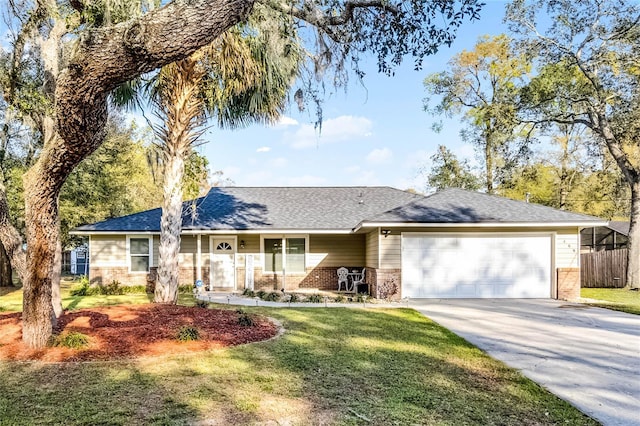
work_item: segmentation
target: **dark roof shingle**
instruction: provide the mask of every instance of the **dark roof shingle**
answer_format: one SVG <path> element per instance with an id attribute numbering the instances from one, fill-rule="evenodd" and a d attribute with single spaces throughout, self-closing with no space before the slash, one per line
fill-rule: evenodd
<path id="1" fill-rule="evenodd" d="M 389 187 L 217 187 L 211 189 L 206 196 L 183 204 L 182 230 L 264 230 L 271 229 L 294 230 L 298 229 L 337 230 L 350 230 L 364 219 L 423 197 L 421 196 Z M 155 209 L 76 228 L 77 232 L 112 232 L 116 231 L 139 232 L 159 232 L 161 209 Z"/>
<path id="2" fill-rule="evenodd" d="M 549 207 L 482 193 L 452 188 L 431 195 L 398 207 L 368 219 L 367 222 L 372 222 L 441 223 L 545 223 L 580 222 L 603 221 L 592 216 L 570 212 Z"/>

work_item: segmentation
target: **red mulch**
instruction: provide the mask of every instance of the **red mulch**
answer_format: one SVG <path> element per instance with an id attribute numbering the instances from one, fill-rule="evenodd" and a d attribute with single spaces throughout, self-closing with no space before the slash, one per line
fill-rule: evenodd
<path id="1" fill-rule="evenodd" d="M 90 343 L 88 347 L 79 350 L 56 347 L 34 350 L 29 349 L 21 342 L 21 313 L 0 314 L 0 360 L 37 360 L 49 362 L 63 362 L 122 359 L 149 356 L 185 353 L 225 347 L 265 340 L 277 335 L 277 327 L 265 317 L 253 316 L 254 326 L 241 326 L 238 321 L 238 313 L 231 310 L 220 310 L 170 305 L 149 304 L 145 305 L 123 305 L 110 307 L 86 309 L 65 313 L 59 321 L 56 333 L 75 331 L 89 336 Z M 176 337 L 179 329 L 185 325 L 193 325 L 199 330 L 200 340 L 180 343 Z"/>

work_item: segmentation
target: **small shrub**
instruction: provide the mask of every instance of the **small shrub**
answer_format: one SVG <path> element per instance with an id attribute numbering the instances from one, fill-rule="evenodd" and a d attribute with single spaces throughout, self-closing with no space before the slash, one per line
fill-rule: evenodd
<path id="1" fill-rule="evenodd" d="M 142 285 L 138 285 L 134 286 L 123 286 L 119 287 L 120 291 L 122 291 L 123 292 L 119 294 L 145 294 L 146 292 L 146 286 Z"/>
<path id="2" fill-rule="evenodd" d="M 85 275 L 81 276 L 77 284 L 72 288 L 70 292 L 71 296 L 87 296 L 90 290 L 90 284 L 89 280 Z"/>
<path id="3" fill-rule="evenodd" d="M 268 293 L 265 290 L 261 289 L 255 293 L 255 296 L 261 299 L 265 298 L 263 297 Z"/>
<path id="4" fill-rule="evenodd" d="M 268 301 L 275 302 L 280 300 L 280 293 L 274 291 L 264 295 L 262 298 L 262 300 Z"/>
<path id="5" fill-rule="evenodd" d="M 360 294 L 358 294 L 355 299 L 355 302 L 360 303 L 362 303 L 366 301 L 366 295 Z"/>
<path id="6" fill-rule="evenodd" d="M 195 304 L 196 307 L 203 308 L 208 308 L 209 304 L 209 302 L 202 300 L 197 300 Z"/>
<path id="7" fill-rule="evenodd" d="M 300 297 L 298 294 L 292 293 L 288 295 L 290 296 L 289 297 L 288 301 L 292 303 L 298 302 L 300 301 Z"/>
<path id="8" fill-rule="evenodd" d="M 338 303 L 343 303 L 345 301 L 345 297 L 342 295 L 337 295 L 334 299 L 335 302 Z"/>
<path id="9" fill-rule="evenodd" d="M 89 346 L 89 337 L 81 333 L 72 331 L 73 332 L 61 333 L 61 334 L 52 336 L 51 346 L 58 347 L 63 347 L 73 349 L 79 349 Z"/>
<path id="10" fill-rule="evenodd" d="M 178 293 L 181 294 L 191 294 L 193 291 L 194 287 L 193 285 L 185 284 L 183 285 L 179 285 L 178 289 Z"/>
<path id="11" fill-rule="evenodd" d="M 242 294 L 244 296 L 252 298 L 255 297 L 256 293 L 252 290 L 247 288 L 245 288 Z"/>
<path id="12" fill-rule="evenodd" d="M 196 327 L 189 325 L 183 325 L 179 330 L 177 336 L 177 340 L 182 341 L 180 342 L 196 341 L 200 339 L 200 335 L 199 331 Z"/>
<path id="13" fill-rule="evenodd" d="M 238 315 L 238 323 L 242 326 L 247 327 L 254 326 L 255 324 L 254 320 L 252 319 L 250 315 L 243 310 L 239 309 L 235 311 Z"/>
<path id="14" fill-rule="evenodd" d="M 323 299 L 321 295 L 319 294 L 313 294 L 308 296 L 306 301 L 310 303 L 322 303 L 323 301 Z"/>
<path id="15" fill-rule="evenodd" d="M 124 294 L 124 290 L 122 289 L 120 281 L 114 280 L 106 286 L 102 288 L 104 289 L 104 295 L 120 295 Z"/>

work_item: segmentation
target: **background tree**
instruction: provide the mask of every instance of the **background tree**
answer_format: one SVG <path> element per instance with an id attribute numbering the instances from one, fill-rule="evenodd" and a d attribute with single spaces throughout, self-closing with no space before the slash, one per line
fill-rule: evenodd
<path id="1" fill-rule="evenodd" d="M 640 145 L 640 106 L 640 4 L 623 0 L 585 0 L 578 2 L 569 0 L 533 1 L 515 0 L 508 6 L 507 13 L 511 30 L 520 37 L 523 48 L 535 53 L 539 62 L 546 65 L 539 78 L 534 79 L 523 93 L 521 100 L 526 109 L 521 114 L 532 123 L 552 122 L 571 125 L 576 124 L 586 126 L 614 159 L 630 189 L 631 199 L 627 284 L 631 288 L 640 288 Z M 552 24 L 541 27 L 538 20 L 543 12 Z"/>
<path id="2" fill-rule="evenodd" d="M 175 1 L 156 9 L 143 9 L 143 14 L 128 14 L 127 21 L 117 25 L 106 13 L 93 22 L 86 20 L 85 2 L 75 0 L 68 5 L 50 0 L 42 0 L 25 9 L 27 15 L 35 20 L 35 30 L 28 34 L 45 42 L 61 40 L 74 46 L 65 50 L 66 55 L 61 55 L 59 43 L 50 43 L 55 49 L 42 49 L 41 54 L 63 60 L 57 68 L 45 66 L 45 92 L 53 107 L 52 136 L 44 138 L 44 145 L 38 159 L 25 175 L 25 216 L 27 244 L 27 265 L 23 290 L 23 340 L 29 347 L 43 347 L 52 333 L 51 294 L 56 249 L 59 243 L 59 225 L 58 196 L 63 183 L 77 165 L 100 146 L 104 138 L 109 94 L 119 85 L 152 70 L 187 57 L 200 48 L 209 44 L 228 29 L 247 19 L 254 5 L 254 0 L 203 0 L 191 2 Z M 478 0 L 461 0 L 457 2 L 432 2 L 370 1 L 286 2 L 263 0 L 263 4 L 281 13 L 277 23 L 305 22 L 319 31 L 319 39 L 332 41 L 315 45 L 334 49 L 322 49 L 324 63 L 357 63 L 358 56 L 368 51 L 377 57 L 380 69 L 388 72 L 409 53 L 417 59 L 417 66 L 423 56 L 435 52 L 438 46 L 452 41 L 457 27 L 468 17 L 477 17 L 480 6 Z M 73 30 L 77 37 L 64 37 Z"/>
<path id="3" fill-rule="evenodd" d="M 433 115 L 443 114 L 447 116 L 462 114 L 468 126 L 461 134 L 462 139 L 473 143 L 479 151 L 485 167 L 484 178 L 487 193 L 494 193 L 497 171 L 506 169 L 512 159 L 512 143 L 515 139 L 517 123 L 516 118 L 516 109 L 513 102 L 521 84 L 530 68 L 529 63 L 524 55 L 515 53 L 511 47 L 511 40 L 505 35 L 481 37 L 472 51 L 464 51 L 454 56 L 449 62 L 449 70 L 429 75 L 424 83 L 428 95 L 424 102 L 425 110 Z M 439 102 L 434 106 L 430 105 L 434 96 L 439 98 Z"/>
<path id="4" fill-rule="evenodd" d="M 449 188 L 460 188 L 470 190 L 479 190 L 482 186 L 481 181 L 474 173 L 466 160 L 461 161 L 447 148 L 443 145 L 439 145 L 436 153 L 431 157 L 432 165 L 427 178 L 428 186 L 437 191 Z"/>

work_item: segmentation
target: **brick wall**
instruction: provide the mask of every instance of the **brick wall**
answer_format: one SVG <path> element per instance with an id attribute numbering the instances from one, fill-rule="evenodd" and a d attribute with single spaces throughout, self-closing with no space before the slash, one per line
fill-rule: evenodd
<path id="1" fill-rule="evenodd" d="M 154 282 L 157 276 L 157 267 L 151 267 L 149 273 L 130 273 L 127 267 L 91 267 L 90 272 L 90 282 L 94 285 L 106 285 L 115 280 L 125 286 L 135 286 L 140 285 L 149 286 L 149 283 Z M 179 271 L 179 277 L 178 279 L 179 285 L 193 285 L 196 280 L 196 267 L 181 267 Z M 202 278 L 204 285 L 208 285 L 210 276 L 208 267 L 202 269 Z"/>
<path id="2" fill-rule="evenodd" d="M 380 299 L 389 299 L 396 300 L 401 298 L 401 269 L 379 269 L 367 268 L 367 280 L 370 284 L 370 292 L 373 297 Z"/>
<path id="3" fill-rule="evenodd" d="M 557 298 L 563 300 L 574 300 L 580 297 L 580 268 L 557 268 L 557 285 L 558 291 Z"/>

